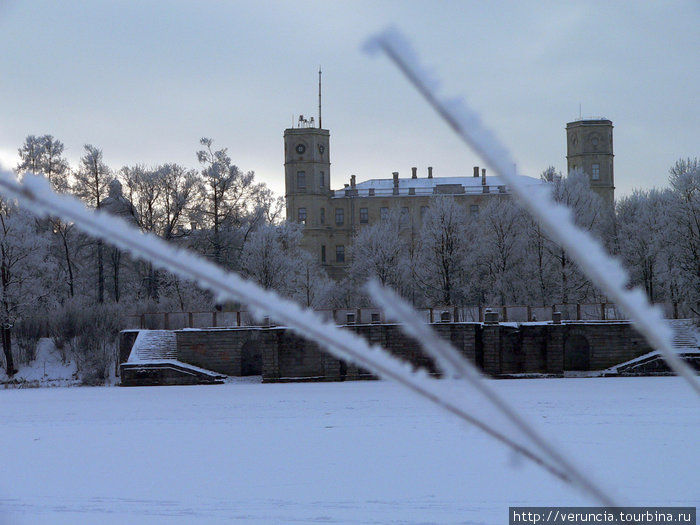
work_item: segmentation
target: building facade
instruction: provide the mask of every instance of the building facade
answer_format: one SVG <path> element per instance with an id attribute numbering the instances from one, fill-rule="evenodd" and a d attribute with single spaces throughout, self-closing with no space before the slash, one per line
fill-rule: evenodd
<path id="1" fill-rule="evenodd" d="M 402 177 L 395 171 L 391 177 L 357 182 L 354 174 L 340 190 L 331 190 L 330 130 L 313 127 L 305 123 L 301 126 L 284 130 L 286 218 L 304 225 L 302 248 L 314 255 L 330 276 L 337 279 L 344 277 L 350 262 L 352 241 L 360 228 L 389 218 L 390 214 L 398 214 L 406 229 L 406 235 L 417 235 L 421 227 L 423 215 L 436 195 L 449 195 L 463 205 L 468 215 L 473 216 L 492 198 L 503 198 L 510 194 L 510 188 L 500 177 L 487 175 L 486 169 L 474 167 L 471 176 L 434 177 L 432 167 L 420 176 L 414 166 L 409 177 Z M 591 178 L 591 186 L 606 202 L 613 203 L 612 138 L 612 123 L 606 120 L 590 121 L 571 122 L 567 125 L 568 145 L 567 156 L 569 169 L 582 168 Z M 530 177 L 521 176 L 526 185 L 540 185 L 543 181 Z"/>

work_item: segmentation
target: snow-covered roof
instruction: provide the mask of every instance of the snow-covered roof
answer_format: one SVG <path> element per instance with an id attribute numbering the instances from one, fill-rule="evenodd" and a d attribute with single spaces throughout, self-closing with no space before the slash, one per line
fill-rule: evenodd
<path id="1" fill-rule="evenodd" d="M 460 177 L 411 178 L 399 178 L 399 195 L 463 194 L 477 194 L 484 193 L 484 186 L 489 187 L 488 193 L 510 193 L 510 188 L 500 176 L 486 176 L 485 184 L 482 184 L 482 177 L 462 176 Z M 372 179 L 357 183 L 355 187 L 358 196 L 370 196 L 370 189 L 375 196 L 393 195 L 394 183 L 392 178 Z M 543 184 L 542 180 L 526 176 L 520 175 L 518 176 L 525 185 L 539 185 Z M 345 197 L 346 191 L 353 190 L 349 186 L 334 192 L 334 197 Z"/>

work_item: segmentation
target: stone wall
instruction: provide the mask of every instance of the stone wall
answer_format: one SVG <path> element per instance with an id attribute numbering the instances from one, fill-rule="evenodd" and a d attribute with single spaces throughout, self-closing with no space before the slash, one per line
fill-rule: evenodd
<path id="1" fill-rule="evenodd" d="M 432 328 L 487 374 L 495 377 L 534 373 L 562 375 L 565 371 L 582 370 L 602 370 L 647 353 L 652 350 L 629 322 L 610 322 L 538 323 L 498 323 L 493 321 L 489 323 L 435 323 Z M 315 344 L 300 337 L 283 327 L 243 328 L 177 331 L 178 360 L 226 375 L 262 375 L 265 382 L 300 380 L 330 381 L 373 378 L 369 372 L 330 356 Z M 372 343 L 386 348 L 397 356 L 432 373 L 438 373 L 433 361 L 422 352 L 418 343 L 403 333 L 397 324 L 364 324 L 345 327 Z"/>
<path id="2" fill-rule="evenodd" d="M 258 375 L 262 373 L 262 365 L 256 366 L 247 363 L 253 362 L 257 354 L 262 362 L 262 349 L 273 346 L 268 342 L 272 337 L 268 330 L 260 328 L 235 328 L 231 329 L 181 330 L 176 332 L 178 360 L 187 363 L 223 374 L 231 376 L 242 376 L 244 371 L 249 375 Z"/>

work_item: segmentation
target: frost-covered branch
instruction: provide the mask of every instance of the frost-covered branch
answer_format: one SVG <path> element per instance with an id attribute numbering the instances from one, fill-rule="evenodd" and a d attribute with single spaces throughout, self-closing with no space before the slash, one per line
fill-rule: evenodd
<path id="1" fill-rule="evenodd" d="M 653 347 L 660 350 L 669 367 L 678 375 L 683 377 L 694 390 L 700 396 L 700 383 L 693 370 L 678 357 L 672 346 L 672 332 L 658 308 L 652 306 L 641 289 L 627 290 L 628 275 L 620 264 L 606 253 L 602 245 L 588 233 L 576 227 L 570 210 L 554 201 L 547 192 L 530 191 L 516 175 L 514 162 L 509 152 L 493 133 L 483 125 L 478 114 L 459 99 L 445 99 L 438 94 L 439 86 L 432 75 L 428 73 L 417 58 L 408 41 L 397 30 L 389 29 L 369 40 L 365 48 L 370 52 L 382 51 L 395 63 L 426 100 L 465 142 L 475 150 L 496 174 L 504 178 L 521 204 L 566 251 L 593 282 L 621 307 Z"/>
<path id="2" fill-rule="evenodd" d="M 413 308 L 394 292 L 386 287 L 381 287 L 375 280 L 367 284 L 368 291 L 375 303 L 383 309 L 388 316 L 400 323 L 401 330 L 419 342 L 424 350 L 435 359 L 436 363 L 445 375 L 463 378 L 489 403 L 535 445 L 538 450 L 554 464 L 567 473 L 573 483 L 606 506 L 617 506 L 606 492 L 584 474 L 550 443 L 546 440 L 512 408 L 495 393 L 483 380 L 479 371 L 450 344 L 436 333 L 430 326 L 425 323 Z"/>
<path id="3" fill-rule="evenodd" d="M 191 252 L 179 249 L 152 234 L 145 234 L 116 217 L 87 210 L 83 204 L 75 198 L 54 193 L 42 177 L 26 176 L 21 185 L 11 174 L 0 171 L 0 191 L 19 201 L 37 214 L 56 216 L 73 223 L 88 234 L 101 238 L 138 258 L 146 260 L 181 277 L 195 281 L 202 287 L 214 293 L 218 302 L 237 301 L 247 304 L 253 313 L 259 317 L 268 316 L 291 329 L 301 336 L 314 341 L 338 358 L 354 363 L 386 379 L 392 380 L 450 413 L 480 429 L 567 483 L 574 482 L 569 474 L 547 459 L 470 414 L 463 397 L 454 395 L 446 383 L 430 379 L 423 370 L 414 371 L 410 365 L 377 346 L 373 346 L 354 333 L 341 329 L 314 311 L 305 309 L 293 302 L 223 269 Z"/>

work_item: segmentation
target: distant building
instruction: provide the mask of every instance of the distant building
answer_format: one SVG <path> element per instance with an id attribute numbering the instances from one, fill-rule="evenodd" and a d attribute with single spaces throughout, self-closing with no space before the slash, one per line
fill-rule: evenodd
<path id="1" fill-rule="evenodd" d="M 614 205 L 614 184 L 613 125 L 611 121 L 603 118 L 584 119 L 568 123 L 566 127 L 567 135 L 567 168 L 569 172 L 580 168 L 589 176 L 591 188 L 599 195 L 606 204 L 610 206 Z"/>
<path id="2" fill-rule="evenodd" d="M 432 168 L 422 177 L 418 177 L 417 168 L 412 168 L 411 178 L 400 178 L 398 171 L 389 179 L 374 179 L 358 183 L 354 174 L 342 190 L 331 190 L 329 131 L 312 127 L 289 128 L 284 132 L 285 154 L 285 189 L 287 220 L 305 224 L 302 247 L 315 256 L 332 278 L 343 277 L 350 262 L 352 240 L 360 228 L 388 218 L 391 213 L 399 213 L 409 232 L 419 233 L 423 215 L 435 195 L 450 195 L 463 204 L 470 215 L 476 215 L 490 198 L 504 197 L 510 190 L 501 177 L 485 175 L 487 170 L 474 167 L 473 176 L 447 177 L 433 177 Z M 530 184 L 542 184 L 538 179 L 523 177 Z"/>
<path id="3" fill-rule="evenodd" d="M 303 248 L 314 255 L 330 276 L 337 279 L 345 275 L 351 256 L 350 249 L 354 238 L 360 228 L 388 218 L 392 212 L 400 214 L 400 220 L 405 221 L 407 234 L 419 232 L 424 214 L 435 195 L 450 195 L 463 204 L 468 214 L 474 217 L 491 198 L 501 198 L 510 194 L 510 189 L 500 177 L 487 175 L 486 169 L 473 168 L 472 176 L 434 177 L 432 167 L 420 178 L 414 166 L 410 177 L 401 178 L 397 171 L 391 177 L 357 182 L 354 174 L 340 190 L 331 189 L 330 166 L 330 130 L 313 127 L 313 123 L 301 120 L 300 127 L 285 129 L 284 134 L 285 162 L 285 191 L 287 220 L 304 224 Z M 582 168 L 591 178 L 591 187 L 608 203 L 613 203 L 612 138 L 612 122 L 605 120 L 571 122 L 567 125 L 569 169 Z M 538 179 L 522 176 L 525 184 L 538 185 L 543 183 Z"/>

